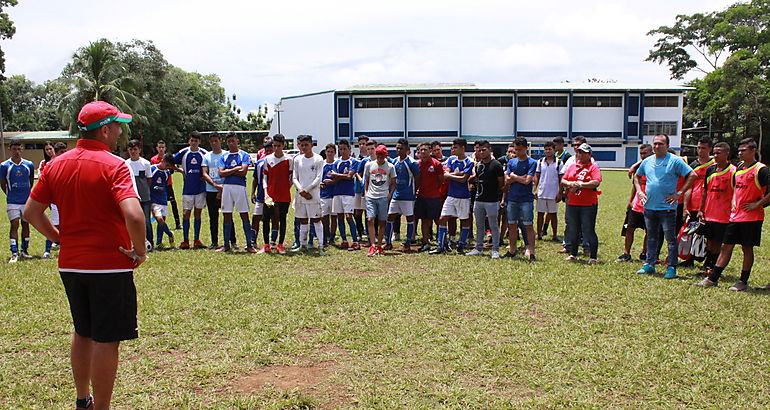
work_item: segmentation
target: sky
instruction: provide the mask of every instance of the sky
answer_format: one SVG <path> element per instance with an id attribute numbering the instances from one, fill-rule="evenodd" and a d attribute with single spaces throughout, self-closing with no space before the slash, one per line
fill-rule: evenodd
<path id="1" fill-rule="evenodd" d="M 691 0 L 605 1 L 591 0 L 517 1 L 392 0 L 385 2 L 359 1 L 264 1 L 135 0 L 130 2 L 71 0 L 19 0 L 19 5 L 5 10 L 18 28 L 13 38 L 0 43 L 6 54 L 6 75 L 23 74 L 38 84 L 57 77 L 76 49 L 102 37 L 113 41 L 152 40 L 170 63 L 187 71 L 218 74 L 228 95 L 235 94 L 244 114 L 264 103 L 275 104 L 281 97 L 367 84 L 418 83 L 534 83 L 583 82 L 590 78 L 628 83 L 674 83 L 666 66 L 644 61 L 656 40 L 645 33 L 660 26 L 674 24 L 676 15 L 723 10 L 735 0 Z"/>

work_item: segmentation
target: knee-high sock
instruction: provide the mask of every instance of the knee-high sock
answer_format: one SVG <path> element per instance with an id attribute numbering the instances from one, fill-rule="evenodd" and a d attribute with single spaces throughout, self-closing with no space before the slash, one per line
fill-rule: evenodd
<path id="1" fill-rule="evenodd" d="M 309 227 L 308 239 L 307 244 L 312 247 L 314 243 L 313 241 L 316 236 L 315 224 L 310 224 Z M 319 240 L 319 246 L 322 245 Z"/>
<path id="2" fill-rule="evenodd" d="M 365 228 L 364 225 L 365 225 L 363 221 L 363 215 L 361 214 L 354 214 L 354 219 L 357 232 L 359 237 L 363 236 Z"/>
<path id="3" fill-rule="evenodd" d="M 321 249 L 324 245 L 324 234 L 323 225 L 321 221 L 319 221 L 313 223 L 318 239 L 318 245 Z"/>
<path id="4" fill-rule="evenodd" d="M 183 222 L 183 241 L 185 242 L 189 242 L 189 237 L 190 223 L 189 219 L 184 219 Z"/>
<path id="5" fill-rule="evenodd" d="M 338 217 L 338 228 L 341 238 L 343 242 L 347 242 L 347 236 L 345 222 L 345 218 L 341 215 L 339 216 Z"/>
<path id="6" fill-rule="evenodd" d="M 15 254 L 19 252 L 18 247 L 17 240 L 15 239 L 10 239 L 10 250 L 12 254 Z"/>
<path id="7" fill-rule="evenodd" d="M 407 221 L 407 229 L 406 234 L 407 238 L 407 244 L 411 244 L 411 243 L 414 238 L 415 225 L 414 221 Z"/>
<path id="8" fill-rule="evenodd" d="M 323 233 L 324 245 L 326 245 L 328 241 L 332 239 L 331 236 L 331 217 L 327 216 L 323 218 L 327 221 L 327 225 L 326 227 L 322 229 Z"/>
<path id="9" fill-rule="evenodd" d="M 359 237 L 357 233 L 357 227 L 356 222 L 353 220 L 355 219 L 351 219 L 347 221 L 351 233 L 352 239 L 354 243 L 358 243 L 359 239 L 358 240 Z"/>
<path id="10" fill-rule="evenodd" d="M 252 245 L 256 247 L 257 240 L 258 238 L 258 234 L 257 230 L 253 229 L 250 229 L 251 237 L 252 241 Z"/>
<path id="11" fill-rule="evenodd" d="M 252 230 L 251 227 L 250 223 L 247 221 L 242 221 L 242 225 L 245 237 L 246 247 L 252 246 L 252 245 L 254 241 L 253 239 L 256 235 L 256 231 Z M 252 236 L 252 232 L 254 233 Z"/>
<path id="12" fill-rule="evenodd" d="M 271 245 L 275 246 L 278 238 L 278 230 L 272 230 L 271 233 L 270 237 L 270 241 Z"/>
<path id="13" fill-rule="evenodd" d="M 46 239 L 45 244 L 45 252 L 50 253 L 53 242 L 48 239 Z"/>
<path id="14" fill-rule="evenodd" d="M 392 234 L 394 227 L 394 222 L 390 221 L 386 222 L 386 227 L 384 235 L 386 240 L 386 244 L 390 245 L 392 242 Z"/>
<path id="15" fill-rule="evenodd" d="M 164 232 L 163 226 L 161 224 L 157 224 L 156 229 L 156 246 L 160 246 L 162 244 L 162 240 Z"/>
<path id="16" fill-rule="evenodd" d="M 307 246 L 308 242 L 309 229 L 309 225 L 307 224 L 300 224 L 299 227 L 299 235 L 298 235 L 301 246 Z"/>
<path id="17" fill-rule="evenodd" d="M 470 227 L 461 227 L 461 231 L 460 235 L 459 244 L 460 247 L 464 248 L 467 246 L 467 242 L 469 235 L 470 231 Z"/>
<path id="18" fill-rule="evenodd" d="M 174 236 L 167 223 L 163 224 L 163 230 L 168 236 L 173 238 L 173 236 Z"/>
<path id="19" fill-rule="evenodd" d="M 440 226 L 438 227 L 437 240 L 439 249 L 443 249 L 446 245 L 446 240 L 448 229 L 446 226 Z"/>
<path id="20" fill-rule="evenodd" d="M 194 220 L 194 240 L 196 240 L 196 241 L 200 239 L 200 234 L 202 222 L 202 218 L 197 218 L 195 219 Z"/>
<path id="21" fill-rule="evenodd" d="M 294 220 L 294 224 L 295 244 L 301 244 L 301 241 L 300 224 L 299 220 L 295 218 Z"/>
<path id="22" fill-rule="evenodd" d="M 28 251 L 29 247 L 30 239 L 28 236 L 27 238 L 23 238 L 22 241 L 21 247 L 22 251 Z"/>
<path id="23" fill-rule="evenodd" d="M 230 237 L 232 229 L 234 224 L 233 221 L 225 221 L 223 224 L 223 232 L 224 246 L 226 247 L 230 246 Z"/>

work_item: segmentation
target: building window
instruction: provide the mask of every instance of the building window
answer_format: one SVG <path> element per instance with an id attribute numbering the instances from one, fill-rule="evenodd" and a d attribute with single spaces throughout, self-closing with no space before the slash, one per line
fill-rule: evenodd
<path id="1" fill-rule="evenodd" d="M 349 98 L 340 98 L 336 101 L 338 101 L 338 117 L 341 118 L 349 118 Z"/>
<path id="2" fill-rule="evenodd" d="M 478 97 L 474 96 L 463 96 L 462 101 L 463 107 L 513 107 L 513 96 L 494 96 L 486 97 L 482 96 Z"/>
<path id="3" fill-rule="evenodd" d="M 519 96 L 518 99 L 518 107 L 538 107 L 542 108 L 561 107 L 567 107 L 567 96 Z"/>
<path id="4" fill-rule="evenodd" d="M 338 137 L 341 139 L 346 139 L 350 137 L 350 124 L 348 123 L 342 123 L 338 124 Z"/>
<path id="5" fill-rule="evenodd" d="M 45 144 L 43 143 L 25 143 L 24 145 L 24 149 L 27 150 L 41 150 L 43 149 Z"/>
<path id="6" fill-rule="evenodd" d="M 383 97 L 379 98 L 375 97 L 363 97 L 361 98 L 355 98 L 355 108 L 359 109 L 372 108 L 403 108 L 403 97 Z"/>
<path id="7" fill-rule="evenodd" d="M 679 96 L 652 96 L 648 95 L 645 96 L 644 105 L 646 107 L 679 107 Z"/>
<path id="8" fill-rule="evenodd" d="M 664 134 L 669 136 L 677 134 L 678 130 L 678 123 L 674 121 L 672 122 L 644 122 L 644 131 L 643 135 L 648 136 L 652 136 L 660 134 Z"/>
<path id="9" fill-rule="evenodd" d="M 440 107 L 444 108 L 449 107 L 458 107 L 458 97 L 454 96 L 450 97 L 408 97 L 408 104 L 409 108 L 433 108 Z"/>
<path id="10" fill-rule="evenodd" d="M 575 95 L 577 96 L 573 96 L 573 107 L 586 107 L 597 108 L 618 107 L 622 107 L 622 97 L 609 97 L 587 96 L 579 96 Z"/>

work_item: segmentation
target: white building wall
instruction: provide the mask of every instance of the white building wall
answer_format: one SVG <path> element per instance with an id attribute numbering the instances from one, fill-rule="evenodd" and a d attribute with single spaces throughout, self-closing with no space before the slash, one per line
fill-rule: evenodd
<path id="1" fill-rule="evenodd" d="M 365 108 L 363 109 L 353 109 L 353 125 L 356 132 L 387 131 L 404 131 L 404 108 Z"/>
<path id="2" fill-rule="evenodd" d="M 513 136 L 514 111 L 512 107 L 463 107 L 462 134 L 474 136 Z"/>
<path id="3" fill-rule="evenodd" d="M 280 112 L 275 115 L 271 124 L 270 136 L 280 132 L 288 139 L 295 139 L 298 135 L 305 134 L 312 135 L 318 146 L 322 147 L 329 143 L 333 143 L 335 133 L 334 104 L 336 104 L 333 91 L 312 95 L 281 99 Z"/>
<path id="4" fill-rule="evenodd" d="M 408 108 L 407 118 L 409 131 L 447 131 L 458 130 L 459 122 L 459 108 L 455 107 L 442 108 L 429 108 Z"/>
<path id="5" fill-rule="evenodd" d="M 622 132 L 624 125 L 624 110 L 622 107 L 618 108 L 599 108 L 577 107 L 573 109 L 573 133 L 588 132 Z"/>
<path id="6" fill-rule="evenodd" d="M 532 131 L 555 132 L 567 132 L 569 121 L 569 112 L 567 107 L 551 107 L 547 108 L 527 107 L 518 107 L 518 113 L 519 117 L 517 121 L 517 125 L 518 131 Z"/>

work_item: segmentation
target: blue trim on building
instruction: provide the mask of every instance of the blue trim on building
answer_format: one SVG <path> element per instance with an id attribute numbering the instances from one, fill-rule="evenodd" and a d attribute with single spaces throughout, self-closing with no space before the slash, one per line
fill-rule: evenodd
<path id="1" fill-rule="evenodd" d="M 457 135 L 462 135 L 463 125 L 463 95 L 461 91 L 458 96 L 458 115 L 459 119 L 458 124 L 458 131 Z"/>
<path id="2" fill-rule="evenodd" d="M 518 131 L 517 129 L 518 127 L 518 93 L 514 92 L 513 101 L 513 136 L 515 139 L 518 135 Z"/>
<path id="3" fill-rule="evenodd" d="M 624 109 L 624 117 L 623 136 L 623 140 L 627 142 L 628 140 L 628 135 L 629 119 L 628 121 L 629 113 L 629 94 L 627 91 L 624 95 L 623 103 Z"/>
<path id="4" fill-rule="evenodd" d="M 598 151 L 594 150 L 592 153 L 593 156 L 596 161 L 615 161 L 616 159 L 616 151 Z"/>
<path id="5" fill-rule="evenodd" d="M 449 137 L 456 138 L 458 134 L 457 131 L 408 131 L 408 138 L 417 137 L 415 138 L 426 137 Z"/>
<path id="6" fill-rule="evenodd" d="M 407 136 L 408 134 L 408 102 L 406 93 L 404 93 L 403 98 L 403 105 L 404 125 L 404 133 L 403 135 Z"/>
<path id="7" fill-rule="evenodd" d="M 339 98 L 338 98 L 335 93 L 334 114 L 334 125 L 335 123 L 334 132 L 334 137 L 333 141 L 335 144 L 338 142 L 339 136 L 339 118 L 338 107 L 340 103 Z"/>
<path id="8" fill-rule="evenodd" d="M 349 94 L 348 98 L 349 102 L 349 128 L 350 140 L 351 146 L 353 146 L 354 136 L 355 135 L 354 130 L 354 117 L 353 119 L 354 108 L 353 103 L 354 105 L 352 94 Z"/>
<path id="9" fill-rule="evenodd" d="M 645 103 L 645 94 L 642 90 L 639 97 L 639 128 L 638 137 L 640 142 L 643 142 L 644 138 L 644 117 L 645 107 L 644 109 Z"/>
<path id="10" fill-rule="evenodd" d="M 522 131 L 517 133 L 517 137 L 542 138 L 553 138 L 559 136 L 564 136 L 566 132 L 562 132 L 530 131 Z"/>
<path id="11" fill-rule="evenodd" d="M 359 132 L 354 132 L 356 138 L 362 135 L 370 136 L 368 137 L 372 138 L 400 138 L 404 137 L 404 133 L 401 131 L 363 131 Z"/>
<path id="12" fill-rule="evenodd" d="M 568 124 L 567 137 L 569 142 L 571 143 L 572 139 L 573 128 L 574 108 L 574 104 L 573 100 L 574 94 L 571 89 L 568 95 Z"/>

